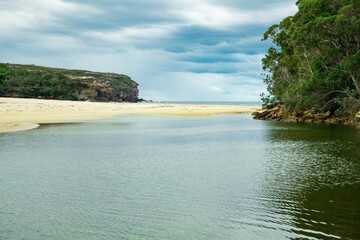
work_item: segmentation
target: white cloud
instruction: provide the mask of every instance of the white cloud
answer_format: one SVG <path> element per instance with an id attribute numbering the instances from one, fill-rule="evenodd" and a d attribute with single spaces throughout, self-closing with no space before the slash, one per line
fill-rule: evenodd
<path id="1" fill-rule="evenodd" d="M 149 44 L 149 41 L 157 40 L 171 36 L 172 31 L 173 32 L 174 28 L 173 26 L 165 25 L 157 25 L 153 26 L 135 26 L 112 30 L 110 31 L 95 31 L 85 32 L 84 36 L 92 38 L 96 40 L 104 41 L 111 44 L 124 44 L 127 46 L 136 46 L 142 43 Z"/>
<path id="2" fill-rule="evenodd" d="M 41 0 L 34 0 L 30 1 L 24 0 L 14 0 L 7 2 L 0 2 L 0 27 L 2 30 L 0 33 L 0 37 L 8 36 L 10 34 L 16 34 L 17 32 L 26 30 L 31 31 L 40 30 L 43 28 L 58 28 L 63 26 L 63 22 L 67 20 L 67 18 L 76 18 L 80 19 L 88 15 L 100 14 L 99 10 L 86 5 L 84 5 L 72 2 L 67 2 L 60 0 L 49 0 L 45 1 Z"/>
<path id="3" fill-rule="evenodd" d="M 237 18 L 242 16 L 235 16 L 231 10 L 223 7 L 219 6 L 212 5 L 204 1 L 198 1 L 194 2 L 188 2 L 189 6 L 185 8 L 179 9 L 173 9 L 175 15 L 177 15 L 185 20 L 186 23 L 190 25 L 198 25 L 208 27 L 222 28 L 227 27 L 233 25 Z"/>
<path id="4" fill-rule="evenodd" d="M 246 9 L 238 8 L 234 8 L 230 5 L 225 5 L 220 2 L 218 3 L 211 3 L 210 1 L 202 0 L 195 1 L 183 1 L 182 4 L 183 7 L 171 9 L 172 15 L 178 16 L 184 20 L 186 24 L 195 25 L 224 30 L 238 26 L 246 25 L 267 24 L 272 21 L 279 21 L 285 16 L 292 14 L 296 11 L 296 5 L 289 3 L 285 4 L 283 7 L 279 8 L 279 6 L 274 4 L 272 8 L 268 8 L 264 9 L 260 8 Z"/>

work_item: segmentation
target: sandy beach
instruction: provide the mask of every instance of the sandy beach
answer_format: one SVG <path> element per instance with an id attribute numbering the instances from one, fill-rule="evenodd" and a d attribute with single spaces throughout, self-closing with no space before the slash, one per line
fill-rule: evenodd
<path id="1" fill-rule="evenodd" d="M 88 120 L 103 119 L 111 118 L 122 115 L 154 115 L 177 116 L 211 116 L 219 114 L 233 114 L 250 113 L 259 109 L 259 107 L 243 106 L 206 105 L 182 104 L 144 103 L 117 103 L 89 102 L 67 101 L 35 99 L 11 98 L 0 98 L 0 132 L 8 132 L 32 129 L 37 127 L 41 124 L 50 123 L 58 123 L 75 122 Z"/>

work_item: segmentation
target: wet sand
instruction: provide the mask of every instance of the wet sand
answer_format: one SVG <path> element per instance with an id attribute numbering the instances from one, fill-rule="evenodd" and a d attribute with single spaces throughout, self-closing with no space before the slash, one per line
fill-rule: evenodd
<path id="1" fill-rule="evenodd" d="M 76 122 L 80 121 L 111 118 L 122 115 L 153 115 L 176 116 L 213 116 L 219 114 L 233 114 L 250 113 L 259 110 L 260 107 L 247 106 L 194 104 L 174 104 L 152 103 L 114 103 L 67 101 L 35 99 L 11 98 L 0 98 L 0 132 L 8 132 L 24 130 L 36 128 L 41 124 Z"/>

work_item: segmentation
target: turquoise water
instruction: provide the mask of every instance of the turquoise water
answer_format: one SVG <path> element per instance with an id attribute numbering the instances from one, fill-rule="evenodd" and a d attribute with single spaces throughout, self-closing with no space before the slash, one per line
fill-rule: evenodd
<path id="1" fill-rule="evenodd" d="M 252 120 L 250 115 L 225 115 L 214 117 L 150 117 L 128 116 L 110 120 L 47 126 L 34 130 L 0 135 L 0 239 L 220 239 L 275 239 L 360 239 L 360 129 L 311 125 L 285 124 Z"/>

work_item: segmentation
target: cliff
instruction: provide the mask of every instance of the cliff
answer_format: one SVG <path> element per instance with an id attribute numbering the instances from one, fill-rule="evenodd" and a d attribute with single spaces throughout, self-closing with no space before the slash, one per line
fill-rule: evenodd
<path id="1" fill-rule="evenodd" d="M 0 64 L 0 96 L 7 97 L 41 98 L 50 99 L 73 100 L 107 101 L 124 102 L 138 102 L 138 84 L 128 76 L 122 74 L 93 72 L 84 70 L 72 70 L 31 65 L 5 64 Z"/>

